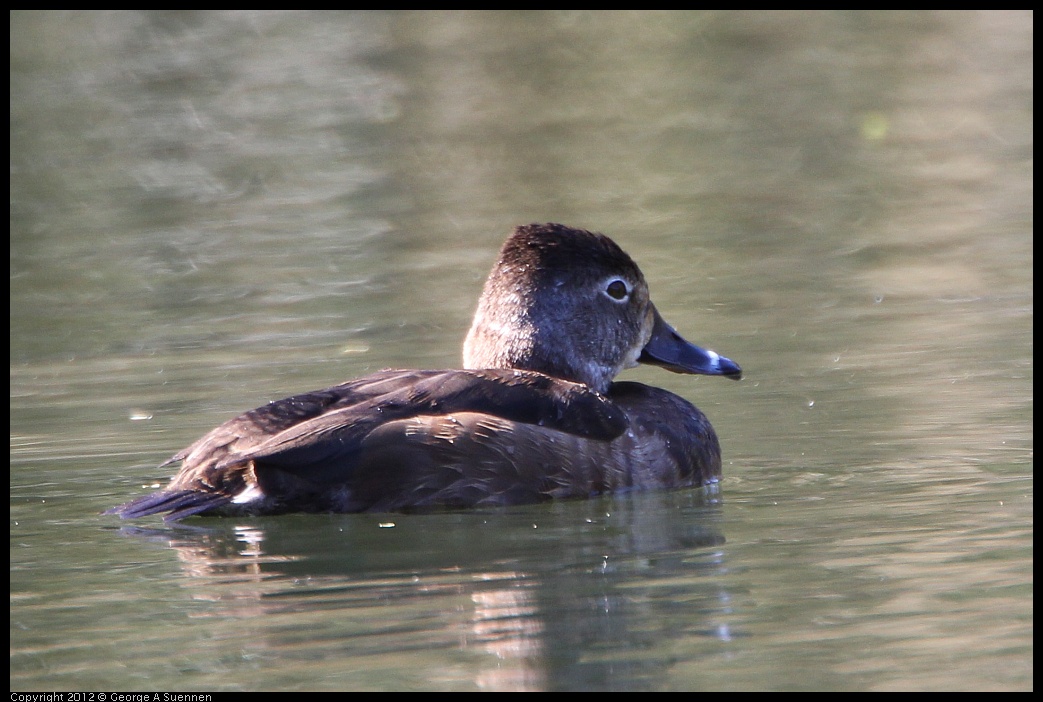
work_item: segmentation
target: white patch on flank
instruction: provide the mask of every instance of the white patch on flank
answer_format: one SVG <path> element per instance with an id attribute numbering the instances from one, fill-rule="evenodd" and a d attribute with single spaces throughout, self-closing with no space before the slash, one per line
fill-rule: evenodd
<path id="1" fill-rule="evenodd" d="M 258 486 L 254 485 L 251 485 L 233 498 L 232 502 L 235 504 L 245 504 L 259 499 L 265 496 Z"/>

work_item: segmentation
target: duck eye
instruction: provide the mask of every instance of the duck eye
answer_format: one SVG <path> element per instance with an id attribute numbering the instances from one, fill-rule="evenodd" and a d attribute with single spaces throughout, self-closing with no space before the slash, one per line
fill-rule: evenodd
<path id="1" fill-rule="evenodd" d="M 620 301 L 624 300 L 629 295 L 628 287 L 624 281 L 617 279 L 609 283 L 605 290 L 608 295 L 615 300 Z"/>

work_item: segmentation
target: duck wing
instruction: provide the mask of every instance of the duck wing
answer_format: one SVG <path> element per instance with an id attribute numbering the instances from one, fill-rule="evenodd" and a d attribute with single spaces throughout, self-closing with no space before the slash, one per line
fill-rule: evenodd
<path id="1" fill-rule="evenodd" d="M 239 503 L 246 512 L 255 495 L 262 495 L 267 506 L 257 510 L 265 512 L 313 507 L 341 511 L 356 509 L 328 493 L 358 479 L 359 458 L 368 437 L 380 434 L 379 429 L 419 417 L 450 417 L 457 415 L 480 419 L 479 425 L 510 424 L 532 425 L 590 440 L 609 442 L 624 432 L 628 425 L 627 414 L 609 399 L 586 386 L 527 370 L 386 370 L 333 387 L 278 400 L 245 413 L 217 427 L 163 464 L 182 461 L 182 468 L 165 489 L 108 510 L 127 519 L 165 512 L 169 521 Z M 371 476 L 364 481 L 379 486 L 382 476 Z M 433 454 L 427 464 L 435 466 L 438 458 Z"/>
<path id="2" fill-rule="evenodd" d="M 280 409 L 272 406 L 287 404 L 289 412 L 300 413 L 300 417 L 275 433 L 269 432 L 245 445 L 236 444 L 214 466 L 219 469 L 247 461 L 274 467 L 321 482 L 333 478 L 328 472 L 340 473 L 368 435 L 383 424 L 414 417 L 477 414 L 517 423 L 539 426 L 594 440 L 611 441 L 625 430 L 628 424 L 626 414 L 605 397 L 583 385 L 532 372 L 508 370 L 451 370 L 443 371 L 389 371 L 333 388 L 340 397 L 331 402 L 320 392 L 285 399 L 261 409 L 278 416 Z M 321 411 L 301 410 L 323 404 Z"/>

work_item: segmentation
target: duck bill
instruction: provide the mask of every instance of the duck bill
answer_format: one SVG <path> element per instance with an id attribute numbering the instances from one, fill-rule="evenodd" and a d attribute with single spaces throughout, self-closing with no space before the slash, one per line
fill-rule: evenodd
<path id="1" fill-rule="evenodd" d="M 662 318 L 653 306 L 653 328 L 651 336 L 638 359 L 639 363 L 655 365 L 677 373 L 715 375 L 720 375 L 736 380 L 742 379 L 742 371 L 738 364 L 712 351 L 695 346 L 684 339 Z"/>

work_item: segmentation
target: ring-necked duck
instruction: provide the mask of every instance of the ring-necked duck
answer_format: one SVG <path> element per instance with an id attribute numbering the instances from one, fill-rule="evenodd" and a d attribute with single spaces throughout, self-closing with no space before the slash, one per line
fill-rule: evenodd
<path id="1" fill-rule="evenodd" d="M 464 347 L 464 370 L 386 370 L 336 386 L 276 401 L 224 423 L 162 465 L 182 460 L 182 468 L 165 489 L 108 510 L 127 519 L 164 512 L 168 521 L 196 514 L 271 514 L 289 512 L 350 512 L 518 504 L 554 498 L 583 497 L 619 490 L 695 486 L 717 481 L 721 470 L 719 440 L 706 416 L 689 402 L 665 390 L 633 382 L 612 382 L 618 372 L 645 362 L 676 372 L 741 377 L 741 368 L 731 360 L 688 343 L 656 312 L 642 273 L 629 256 L 605 235 L 554 224 L 519 226 L 505 243 L 485 285 Z"/>

